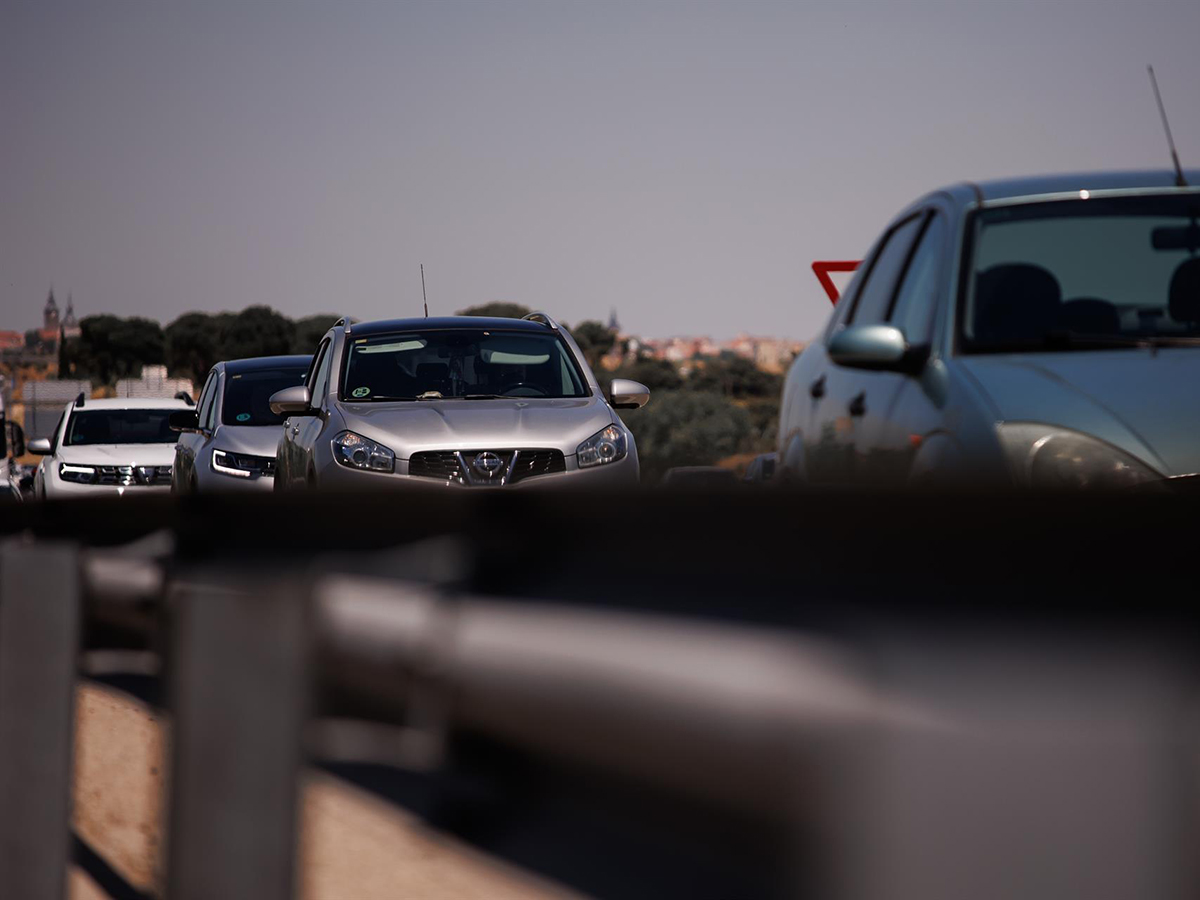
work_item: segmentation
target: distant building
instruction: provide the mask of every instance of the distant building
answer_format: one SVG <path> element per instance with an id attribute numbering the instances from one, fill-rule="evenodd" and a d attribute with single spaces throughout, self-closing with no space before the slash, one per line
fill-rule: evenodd
<path id="1" fill-rule="evenodd" d="M 25 341 L 22 333 L 14 331 L 0 331 L 0 351 L 9 350 L 13 350 L 20 351 L 24 346 Z"/>
<path id="2" fill-rule="evenodd" d="M 166 366 L 156 365 L 154 366 L 143 366 L 141 377 L 137 379 L 121 379 L 117 381 L 115 395 L 120 398 L 171 398 L 180 392 L 193 393 L 193 384 L 190 379 L 168 378 Z"/>
<path id="3" fill-rule="evenodd" d="M 607 328 L 613 332 L 619 334 L 621 331 L 621 327 L 618 320 L 615 308 L 614 306 L 611 310 Z"/>
<path id="4" fill-rule="evenodd" d="M 61 322 L 61 327 L 62 335 L 67 339 L 75 339 L 81 337 L 81 330 L 76 317 L 73 306 L 73 299 L 71 293 L 69 293 L 65 315 Z"/>

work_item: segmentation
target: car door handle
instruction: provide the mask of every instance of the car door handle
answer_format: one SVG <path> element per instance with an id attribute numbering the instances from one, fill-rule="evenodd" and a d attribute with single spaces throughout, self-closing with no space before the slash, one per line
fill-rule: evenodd
<path id="1" fill-rule="evenodd" d="M 864 415 L 866 411 L 865 396 L 865 392 L 861 392 L 851 400 L 848 407 L 849 414 L 856 417 Z"/>
<path id="2" fill-rule="evenodd" d="M 815 399 L 821 399 L 825 394 L 826 376 L 822 375 L 810 385 L 810 396 Z"/>

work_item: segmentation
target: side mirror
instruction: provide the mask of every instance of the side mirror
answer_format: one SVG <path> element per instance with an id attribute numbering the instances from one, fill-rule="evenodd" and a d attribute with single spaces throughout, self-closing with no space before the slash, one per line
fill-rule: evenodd
<path id="1" fill-rule="evenodd" d="M 612 406 L 617 409 L 634 409 L 642 407 L 648 402 L 650 393 L 649 389 L 641 383 L 627 379 L 618 378 L 613 380 L 610 387 L 610 398 Z"/>
<path id="2" fill-rule="evenodd" d="M 918 374 L 924 366 L 929 354 L 928 345 L 910 346 L 899 328 L 888 325 L 863 325 L 848 327 L 837 332 L 828 345 L 828 355 L 835 364 L 852 368 L 899 372 L 907 374 Z"/>
<path id="3" fill-rule="evenodd" d="M 297 385 L 280 390 L 269 398 L 269 405 L 273 413 L 277 415 L 310 415 L 314 412 L 311 408 L 311 399 L 308 388 L 304 385 Z"/>
<path id="4" fill-rule="evenodd" d="M 48 455 L 52 452 L 49 438 L 39 438 L 28 442 L 27 447 L 28 452 L 37 455 Z"/>
<path id="5" fill-rule="evenodd" d="M 170 413 L 168 420 L 168 426 L 173 431 L 184 433 L 195 433 L 200 431 L 198 415 L 195 409 L 191 410 L 178 410 Z"/>

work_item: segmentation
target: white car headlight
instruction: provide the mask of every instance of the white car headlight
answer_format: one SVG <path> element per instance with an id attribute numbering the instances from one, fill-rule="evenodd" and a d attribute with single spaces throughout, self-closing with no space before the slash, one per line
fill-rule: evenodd
<path id="1" fill-rule="evenodd" d="M 214 448 L 211 459 L 211 466 L 214 471 L 231 477 L 250 478 L 254 472 L 240 464 L 240 460 L 230 452 Z"/>
<path id="2" fill-rule="evenodd" d="M 61 479 L 66 482 L 82 484 L 93 484 L 96 480 L 96 468 L 92 466 L 86 466 L 67 463 L 61 463 L 59 469 L 59 475 Z"/>
<path id="3" fill-rule="evenodd" d="M 583 468 L 615 462 L 625 457 L 628 451 L 628 442 L 625 430 L 618 425 L 614 424 L 603 429 L 580 444 L 577 449 L 578 467 Z"/>
<path id="4" fill-rule="evenodd" d="M 375 442 L 349 431 L 343 431 L 331 441 L 335 459 L 342 465 L 357 469 L 381 472 L 394 472 L 395 456 L 392 450 Z"/>
<path id="5" fill-rule="evenodd" d="M 1101 440 L 1079 432 L 1038 423 L 1003 423 L 998 426 L 998 433 L 1016 482 L 1020 485 L 1044 490 L 1087 489 L 1120 489 L 1163 481 L 1163 477 L 1144 463 L 1127 453 Z"/>

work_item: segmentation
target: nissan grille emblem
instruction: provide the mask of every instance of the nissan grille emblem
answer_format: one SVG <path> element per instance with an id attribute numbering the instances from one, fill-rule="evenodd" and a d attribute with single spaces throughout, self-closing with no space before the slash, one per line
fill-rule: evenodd
<path id="1" fill-rule="evenodd" d="M 489 451 L 485 451 L 476 455 L 473 462 L 474 468 L 482 474 L 490 477 L 495 475 L 500 469 L 502 465 L 502 459 L 496 454 Z"/>

